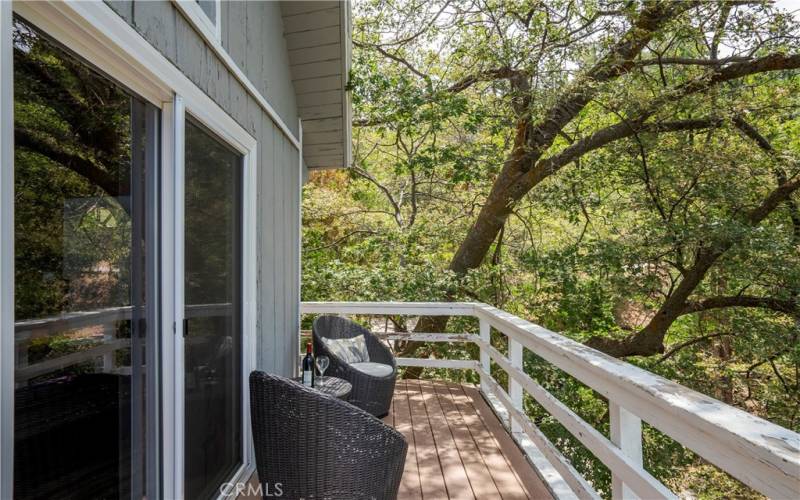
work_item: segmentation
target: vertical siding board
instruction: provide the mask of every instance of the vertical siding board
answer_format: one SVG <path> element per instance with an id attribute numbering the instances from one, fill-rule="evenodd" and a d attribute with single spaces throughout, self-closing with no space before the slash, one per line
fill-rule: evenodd
<path id="1" fill-rule="evenodd" d="M 297 319 L 298 306 L 296 298 L 297 296 L 297 268 L 296 261 L 297 257 L 296 244 L 297 239 L 296 226 L 297 221 L 296 192 L 297 153 L 293 145 L 289 143 L 287 149 L 287 165 L 290 181 L 287 189 L 289 205 L 289 228 L 287 240 L 289 247 L 291 257 L 287 264 L 287 273 L 289 281 L 288 291 L 290 308 L 289 309 L 290 327 L 287 332 L 288 348 L 287 359 L 292 360 L 292 353 L 296 352 L 297 348 L 295 344 L 296 336 L 299 326 Z"/>
<path id="2" fill-rule="evenodd" d="M 281 2 L 264 2 L 265 13 L 264 20 L 265 26 L 263 31 L 265 35 L 264 46 L 264 89 L 262 94 L 272 105 L 295 135 L 297 134 L 297 123 L 298 115 L 297 111 L 294 86 L 289 68 L 289 57 L 285 39 L 283 35 L 283 21 L 281 15 Z"/>
<path id="3" fill-rule="evenodd" d="M 181 15 L 176 15 L 176 64 L 188 78 L 201 88 L 204 92 L 208 92 L 207 81 L 203 78 L 204 74 L 206 51 L 206 46 L 202 39 L 200 38 L 186 19 Z"/>
<path id="4" fill-rule="evenodd" d="M 205 90 L 208 95 L 217 102 L 217 98 L 219 83 L 218 81 L 217 70 L 215 63 L 215 57 L 211 50 L 204 46 L 205 47 L 203 61 L 201 68 L 202 76 L 202 80 L 206 83 Z"/>
<path id="5" fill-rule="evenodd" d="M 172 62 L 176 63 L 177 44 L 176 35 L 176 12 L 170 1 L 137 1 L 133 3 L 133 15 L 134 27 L 155 47 Z"/>
<path id="6" fill-rule="evenodd" d="M 247 11 L 246 2 L 240 1 L 230 1 L 228 7 L 228 16 L 227 20 L 228 32 L 227 44 L 226 48 L 228 53 L 239 68 L 246 72 L 245 59 L 246 37 L 246 15 Z"/>
<path id="7" fill-rule="evenodd" d="M 284 228 L 282 242 L 284 254 L 284 285 L 283 289 L 284 299 L 284 321 L 283 340 L 284 364 L 286 372 L 290 372 L 292 361 L 290 353 L 292 352 L 292 328 L 294 323 L 291 313 L 294 298 L 291 294 L 291 286 L 293 274 L 293 269 L 291 257 L 291 187 L 291 173 L 288 158 L 288 151 L 292 147 L 288 140 L 284 140 L 282 169 L 284 176 L 283 214 Z"/>
<path id="8" fill-rule="evenodd" d="M 109 5 L 113 10 L 129 24 L 133 24 L 133 0 L 106 0 L 105 3 Z"/>
<path id="9" fill-rule="evenodd" d="M 264 329 L 261 314 L 261 288 L 263 281 L 262 273 L 261 250 L 261 226 L 260 222 L 261 204 L 261 186 L 263 155 L 265 153 L 260 149 L 263 142 L 262 124 L 260 120 L 249 131 L 258 142 L 255 180 L 256 184 L 255 189 L 255 207 L 256 215 L 254 221 L 254 227 L 252 229 L 255 233 L 255 269 L 249 271 L 255 274 L 256 287 L 255 306 L 255 333 L 256 337 L 255 348 L 255 369 L 261 369 L 262 366 L 260 354 L 263 348 L 263 333 Z"/>
<path id="10" fill-rule="evenodd" d="M 276 310 L 276 336 L 275 340 L 276 368 L 281 375 L 286 375 L 284 358 L 284 350 L 286 325 L 285 320 L 285 272 L 284 231 L 286 224 L 284 212 L 283 201 L 285 191 L 284 184 L 285 177 L 283 166 L 283 146 L 284 138 L 276 136 L 274 155 L 275 183 L 276 190 L 274 204 L 274 212 L 275 228 L 273 242 L 276 258 L 276 278 L 275 282 L 276 292 L 275 306 Z"/>
<path id="11" fill-rule="evenodd" d="M 246 116 L 244 126 L 259 142 L 259 149 L 261 148 L 262 130 L 262 112 L 258 103 L 250 96 L 246 94 Z M 259 151 L 259 166 L 263 163 L 261 159 L 266 152 Z M 259 168 L 259 174 L 262 172 Z M 255 132 L 257 128 L 258 133 Z"/>
<path id="12" fill-rule="evenodd" d="M 213 52 L 206 47 L 203 69 L 203 79 L 208 83 L 208 95 L 217 102 L 220 106 L 226 110 L 230 111 L 230 90 L 229 86 L 231 75 Z"/>
<path id="13" fill-rule="evenodd" d="M 229 111 L 232 117 L 243 127 L 247 129 L 248 116 L 248 95 L 245 89 L 236 78 L 231 77 L 229 80 L 230 102 L 230 106 Z"/>
<path id="14" fill-rule="evenodd" d="M 261 42 L 257 49 L 260 54 L 260 62 L 258 67 L 254 68 L 249 68 L 248 76 L 262 95 L 269 100 L 269 82 L 271 74 L 275 72 L 275 68 L 271 54 L 275 49 L 271 46 L 275 44 L 273 38 L 275 35 L 269 31 L 271 29 L 269 16 L 275 12 L 268 3 L 259 3 L 261 6 L 261 16 L 259 20 L 259 27 Z M 284 78 L 291 79 L 290 73 L 287 73 Z M 281 115 L 285 122 L 287 118 Z M 286 68 L 290 68 L 287 64 Z"/>
<path id="15" fill-rule="evenodd" d="M 221 61 L 215 56 L 211 50 L 207 50 L 207 52 L 212 54 L 215 71 L 217 76 L 218 88 L 217 101 L 221 107 L 230 113 L 231 109 L 230 94 L 230 82 L 234 79 L 227 70 Z"/>
<path id="16" fill-rule="evenodd" d="M 229 7 L 231 2 L 227 1 L 221 1 L 220 4 L 220 35 L 220 42 L 225 49 L 227 50 L 229 46 L 228 42 L 229 34 L 231 26 L 229 24 L 230 18 Z"/>
<path id="17" fill-rule="evenodd" d="M 259 366 L 268 372 L 276 372 L 276 334 L 277 330 L 275 301 L 276 297 L 276 254 L 274 246 L 275 221 L 274 156 L 276 130 L 268 116 L 261 114 L 262 126 L 261 144 L 259 144 L 261 161 L 259 182 L 260 186 L 258 219 L 260 228 L 259 247 L 259 257 L 261 282 L 259 288 L 259 303 L 261 322 L 262 326 L 259 337 Z"/>
<path id="18" fill-rule="evenodd" d="M 264 34 L 264 28 L 263 23 L 266 13 L 263 2 L 246 2 L 246 22 L 245 29 L 246 33 L 245 64 L 244 70 L 250 80 L 260 92 L 264 95 L 262 78 L 263 74 L 263 55 L 265 51 Z"/>
<path id="19" fill-rule="evenodd" d="M 297 348 L 296 344 L 299 333 L 300 326 L 299 319 L 299 304 L 298 300 L 299 294 L 299 246 L 300 226 L 299 193 L 298 188 L 300 180 L 300 174 L 298 164 L 298 152 L 295 148 L 289 147 L 289 163 L 292 174 L 292 183 L 290 190 L 292 197 L 292 217 L 291 232 L 292 258 L 291 271 L 292 287 L 292 328 L 290 337 L 292 345 L 292 352 L 296 352 Z"/>
<path id="20" fill-rule="evenodd" d="M 293 235 L 292 184 L 292 172 L 290 156 L 290 152 L 293 148 L 289 141 L 284 141 L 284 160 L 283 169 L 285 173 L 284 194 L 283 204 L 285 212 L 285 228 L 283 241 L 285 256 L 284 266 L 285 282 L 284 293 L 286 297 L 285 308 L 285 319 L 286 327 L 284 331 L 284 358 L 287 372 L 291 369 L 291 354 L 293 350 L 293 331 L 295 324 L 293 313 L 295 300 L 293 292 L 294 273 L 293 256 Z"/>

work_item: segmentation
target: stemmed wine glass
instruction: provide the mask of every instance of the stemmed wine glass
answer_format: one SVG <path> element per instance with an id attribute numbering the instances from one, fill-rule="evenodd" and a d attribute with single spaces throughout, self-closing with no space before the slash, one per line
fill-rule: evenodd
<path id="1" fill-rule="evenodd" d="M 321 355 L 316 357 L 316 366 L 320 374 L 319 384 L 320 386 L 324 385 L 324 371 L 328 368 L 329 364 L 329 359 L 326 355 Z"/>

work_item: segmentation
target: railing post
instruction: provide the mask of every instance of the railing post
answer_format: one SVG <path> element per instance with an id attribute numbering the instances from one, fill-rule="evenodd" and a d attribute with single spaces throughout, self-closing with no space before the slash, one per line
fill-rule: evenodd
<path id="1" fill-rule="evenodd" d="M 490 359 L 488 351 L 485 350 L 483 346 L 480 346 L 480 360 L 483 372 L 486 372 L 480 374 L 481 380 L 481 390 L 486 394 L 490 393 L 490 387 L 484 378 L 490 375 Z M 490 328 L 490 324 L 486 320 L 481 318 L 479 321 L 480 331 L 480 339 L 487 345 L 491 345 Z"/>
<path id="2" fill-rule="evenodd" d="M 611 441 L 626 455 L 635 461 L 639 466 L 643 466 L 642 448 L 641 419 L 612 401 L 609 401 L 610 429 Z M 612 499 L 631 499 L 638 498 L 612 470 Z"/>
<path id="3" fill-rule="evenodd" d="M 508 351 L 510 364 L 515 368 L 523 370 L 523 346 L 514 339 L 508 338 Z M 523 391 L 522 387 L 516 379 L 509 375 L 508 381 L 509 387 L 509 395 L 515 408 L 524 413 L 523 404 Z M 523 431 L 520 424 L 516 419 L 511 418 L 511 428 L 512 434 Z"/>

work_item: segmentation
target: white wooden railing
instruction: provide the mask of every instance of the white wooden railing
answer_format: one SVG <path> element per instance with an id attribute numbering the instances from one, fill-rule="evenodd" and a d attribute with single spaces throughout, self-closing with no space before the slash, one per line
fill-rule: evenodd
<path id="1" fill-rule="evenodd" d="M 479 333 L 455 334 L 433 333 L 389 334 L 386 339 L 431 342 L 472 342 L 480 347 L 480 360 L 458 360 L 399 358 L 397 365 L 476 370 L 480 376 L 482 393 L 490 401 L 498 401 L 510 416 L 512 434 L 528 453 L 530 458 L 557 497 L 599 498 L 598 493 L 531 421 L 522 409 L 523 393 L 528 393 L 611 471 L 613 498 L 676 498 L 675 494 L 644 469 L 642 458 L 642 421 L 646 422 L 757 491 L 776 499 L 800 498 L 800 435 L 632 365 L 609 356 L 501 310 L 481 303 L 405 303 L 305 302 L 300 306 L 303 314 L 434 316 L 472 316 L 479 320 Z M 524 347 L 596 391 L 608 400 L 611 432 L 608 439 L 546 390 L 522 369 Z M 501 354 L 490 342 L 491 327 L 508 338 L 508 356 Z M 490 374 L 490 360 L 508 374 L 508 393 L 504 390 Z"/>

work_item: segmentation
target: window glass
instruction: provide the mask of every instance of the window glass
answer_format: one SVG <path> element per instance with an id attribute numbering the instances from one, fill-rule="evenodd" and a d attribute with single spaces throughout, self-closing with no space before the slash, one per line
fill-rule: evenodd
<path id="1" fill-rule="evenodd" d="M 145 138 L 156 137 L 157 111 L 17 17 L 13 30 L 15 169 L 15 498 L 142 498 L 147 488 L 145 431 L 147 400 L 145 362 L 148 346 L 148 298 L 145 263 L 154 256 L 147 255 L 147 232 L 153 230 L 145 222 L 151 208 L 145 206 L 147 180 L 154 172 L 152 149 L 157 146 Z"/>
<path id="2" fill-rule="evenodd" d="M 217 497 L 221 483 L 228 480 L 242 462 L 242 267 L 242 180 L 243 158 L 199 124 L 187 118 L 185 129 L 185 332 L 185 489 L 187 498 L 197 499 Z"/>

